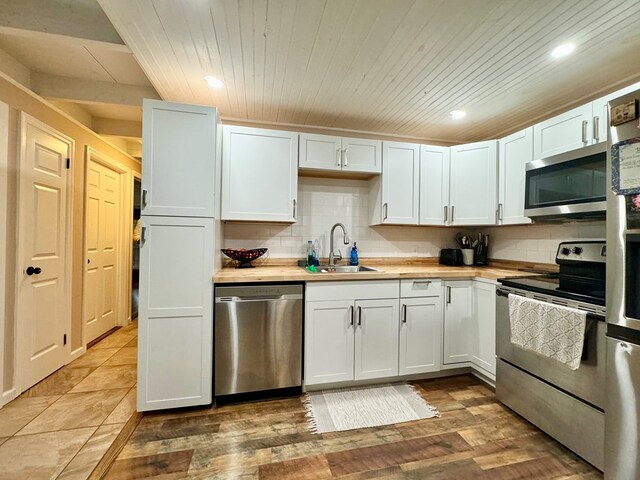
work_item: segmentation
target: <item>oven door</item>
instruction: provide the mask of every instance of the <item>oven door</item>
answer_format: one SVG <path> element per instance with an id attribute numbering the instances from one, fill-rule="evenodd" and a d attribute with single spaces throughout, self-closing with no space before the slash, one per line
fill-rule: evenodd
<path id="1" fill-rule="evenodd" d="M 531 217 L 567 215 L 574 216 L 601 215 L 606 211 L 606 142 L 531 162 L 526 165 L 525 204 L 525 215 Z"/>
<path id="2" fill-rule="evenodd" d="M 583 400 L 604 411 L 605 387 L 605 361 L 606 327 L 604 315 L 588 313 L 587 320 L 583 360 L 577 370 L 572 370 L 556 361 L 521 348 L 512 344 L 510 338 L 510 330 L 508 294 L 517 294 L 543 301 L 549 301 L 553 298 L 510 288 L 502 287 L 497 290 L 496 317 L 496 349 L 498 357 L 508 363 L 519 368 L 564 391 Z M 581 308 L 578 304 L 558 299 L 554 297 L 552 302 L 575 308 Z M 587 308 L 599 309 L 595 305 Z"/>

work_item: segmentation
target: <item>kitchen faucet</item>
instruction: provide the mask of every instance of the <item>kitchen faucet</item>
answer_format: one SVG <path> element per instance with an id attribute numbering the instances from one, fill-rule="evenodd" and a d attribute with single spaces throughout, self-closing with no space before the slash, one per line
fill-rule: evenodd
<path id="1" fill-rule="evenodd" d="M 341 223 L 337 223 L 331 228 L 330 235 L 330 250 L 328 262 L 330 266 L 335 265 L 334 252 L 334 232 L 337 227 L 341 227 L 343 231 L 344 235 L 344 239 L 343 240 L 345 245 L 349 245 L 349 238 L 345 226 Z M 338 248 L 338 256 L 339 254 L 338 260 L 342 260 L 342 254 Z"/>

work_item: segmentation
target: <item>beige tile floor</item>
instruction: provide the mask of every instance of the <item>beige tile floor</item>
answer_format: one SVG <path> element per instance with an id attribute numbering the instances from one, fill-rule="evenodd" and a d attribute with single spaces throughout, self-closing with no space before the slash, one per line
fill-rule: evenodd
<path id="1" fill-rule="evenodd" d="M 45 379 L 0 409 L 0 480 L 28 479 L 33 480 L 47 479 L 82 480 L 87 478 L 134 412 L 136 393 L 137 323 L 133 323 L 118 330 L 89 349 L 85 354 Z"/>

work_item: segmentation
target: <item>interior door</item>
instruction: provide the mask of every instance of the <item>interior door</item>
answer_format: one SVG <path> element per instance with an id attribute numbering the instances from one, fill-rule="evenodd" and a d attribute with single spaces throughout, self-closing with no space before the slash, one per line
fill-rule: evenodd
<path id="1" fill-rule="evenodd" d="M 87 343 L 94 340 L 117 325 L 118 297 L 117 281 L 118 277 L 118 257 L 119 253 L 121 203 L 120 198 L 120 173 L 94 160 L 89 160 L 87 166 L 86 208 L 85 213 L 85 268 L 84 313 Z"/>
<path id="2" fill-rule="evenodd" d="M 70 308 L 70 292 L 68 287 L 67 254 L 67 223 L 69 178 L 66 160 L 73 156 L 73 141 L 56 131 L 24 114 L 22 118 L 21 137 L 18 236 L 18 322 L 18 363 L 20 389 L 25 390 L 62 366 L 70 355 L 66 346 L 66 335 L 69 324 Z"/>

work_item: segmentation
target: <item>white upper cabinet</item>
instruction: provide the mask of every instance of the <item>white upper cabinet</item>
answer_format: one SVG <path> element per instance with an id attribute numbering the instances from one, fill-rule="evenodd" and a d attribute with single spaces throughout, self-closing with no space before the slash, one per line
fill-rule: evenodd
<path id="1" fill-rule="evenodd" d="M 143 129 L 142 214 L 162 216 L 214 217 L 215 171 L 217 109 L 210 107 L 181 104 L 145 99 L 143 103 Z"/>
<path id="2" fill-rule="evenodd" d="M 498 201 L 498 223 L 504 225 L 532 223 L 530 218 L 524 216 L 525 191 L 525 164 L 533 160 L 533 126 L 499 140 L 499 162 Z"/>
<path id="3" fill-rule="evenodd" d="M 222 201 L 222 220 L 282 222 L 295 222 L 297 213 L 298 133 L 276 130 L 270 130 L 233 126 L 223 126 Z"/>
<path id="4" fill-rule="evenodd" d="M 341 171 L 342 167 L 342 138 L 337 136 L 320 135 L 300 133 L 300 138 L 299 165 L 300 169 Z"/>
<path id="5" fill-rule="evenodd" d="M 393 142 L 383 142 L 383 168 L 381 177 L 374 178 L 370 184 L 370 208 L 371 224 L 395 224 L 418 225 L 419 193 L 419 162 L 420 146 L 416 144 Z"/>
<path id="6" fill-rule="evenodd" d="M 343 154 L 342 161 L 342 171 L 379 174 L 382 169 L 382 141 L 356 138 L 342 138 L 342 145 Z"/>
<path id="7" fill-rule="evenodd" d="M 593 101 L 592 103 L 593 119 L 593 143 L 606 142 L 609 122 L 608 113 L 608 102 L 621 96 L 634 91 L 640 89 L 640 83 L 636 83 Z"/>
<path id="8" fill-rule="evenodd" d="M 436 225 L 440 226 L 447 225 L 449 214 L 449 179 L 450 147 L 420 145 L 420 163 L 419 202 L 419 225 Z"/>
<path id="9" fill-rule="evenodd" d="M 326 171 L 368 173 L 376 174 L 381 172 L 382 142 L 377 140 L 364 139 L 300 133 L 300 170 L 322 170 Z"/>
<path id="10" fill-rule="evenodd" d="M 589 103 L 534 125 L 534 160 L 540 159 L 586 146 L 592 144 L 592 104 Z"/>
<path id="11" fill-rule="evenodd" d="M 497 179 L 498 173 L 497 140 L 481 142 L 451 147 L 450 172 L 450 225 L 495 225 L 497 209 Z"/>

